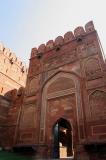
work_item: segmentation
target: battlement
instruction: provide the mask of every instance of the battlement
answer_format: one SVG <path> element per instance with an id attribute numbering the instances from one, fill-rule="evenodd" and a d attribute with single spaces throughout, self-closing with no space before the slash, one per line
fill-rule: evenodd
<path id="1" fill-rule="evenodd" d="M 77 26 L 79 27 L 75 28 L 74 32 L 70 31 L 66 33 L 65 33 L 63 37 L 62 36 L 58 36 L 53 42 L 53 40 L 49 40 L 46 44 L 42 44 L 37 48 L 32 48 L 31 54 L 31 58 L 36 57 L 34 56 L 39 56 L 40 58 L 40 55 L 53 49 L 54 49 L 58 50 L 60 46 L 64 45 L 65 44 L 74 40 L 76 40 L 80 41 L 81 38 L 86 35 L 94 31 L 95 31 L 94 25 L 92 21 L 88 22 L 85 26 L 85 28 L 81 27 L 83 26 Z"/>
<path id="2" fill-rule="evenodd" d="M 15 53 L 13 53 L 10 49 L 6 47 L 1 43 L 0 44 L 0 61 L 1 59 L 0 66 L 0 74 L 1 78 L 0 89 L 0 94 L 3 95 L 9 91 L 13 89 L 17 89 L 23 86 L 24 87 L 25 87 L 27 75 L 28 70 L 26 66 L 20 59 L 16 57 Z"/>
<path id="3" fill-rule="evenodd" d="M 7 58 L 5 59 L 8 59 L 10 63 L 10 64 L 14 64 L 18 66 L 16 67 L 19 67 L 23 73 L 27 73 L 27 68 L 25 64 L 26 63 L 23 63 L 20 59 L 16 57 L 15 53 L 13 52 L 8 48 L 3 45 L 3 43 L 0 43 L 0 54 L 1 54 L 5 55 L 3 56 Z"/>

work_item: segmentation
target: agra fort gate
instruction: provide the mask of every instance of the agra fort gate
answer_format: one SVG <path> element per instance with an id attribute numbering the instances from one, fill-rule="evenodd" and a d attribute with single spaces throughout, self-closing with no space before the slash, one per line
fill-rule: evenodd
<path id="1" fill-rule="evenodd" d="M 29 69 L 22 108 L 22 111 L 20 115 L 20 122 L 18 127 L 17 134 L 14 146 L 20 148 L 29 146 L 33 148 L 36 152 L 36 157 L 45 158 L 56 158 L 69 157 L 73 156 L 74 159 L 87 160 L 93 159 L 94 157 L 98 157 L 95 159 L 105 159 L 106 137 L 106 64 L 104 60 L 103 54 L 97 32 L 96 31 L 92 22 L 88 22 L 85 26 L 85 30 L 83 27 L 78 27 L 74 30 L 74 34 L 71 32 L 67 32 L 64 37 L 60 36 L 55 39 L 55 41 L 52 40 L 48 41 L 46 45 L 44 44 L 40 45 L 38 49 L 33 47 L 31 54 Z"/>

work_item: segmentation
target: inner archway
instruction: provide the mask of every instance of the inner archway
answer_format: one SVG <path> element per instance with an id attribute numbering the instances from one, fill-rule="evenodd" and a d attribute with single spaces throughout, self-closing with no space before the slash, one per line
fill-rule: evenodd
<path id="1" fill-rule="evenodd" d="M 72 128 L 69 122 L 66 120 L 62 118 L 60 118 L 55 124 L 53 128 L 53 158 L 63 158 L 72 157 L 73 155 L 73 149 L 72 134 Z"/>

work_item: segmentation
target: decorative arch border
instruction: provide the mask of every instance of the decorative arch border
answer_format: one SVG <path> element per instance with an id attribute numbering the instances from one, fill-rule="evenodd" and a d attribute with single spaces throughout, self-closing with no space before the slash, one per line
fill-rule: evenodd
<path id="1" fill-rule="evenodd" d="M 45 142 L 45 132 L 46 122 L 46 118 L 47 102 L 47 90 L 50 85 L 57 79 L 61 77 L 65 77 L 71 79 L 75 84 L 75 89 L 73 93 L 75 93 L 76 99 L 76 109 L 77 119 L 79 138 L 80 141 L 84 139 L 81 139 L 80 132 L 81 134 L 80 129 L 80 125 L 83 125 L 83 131 L 85 130 L 84 127 L 84 121 L 83 112 L 82 105 L 81 96 L 80 87 L 81 89 L 80 84 L 80 80 L 81 80 L 80 76 L 73 72 L 66 71 L 62 70 L 59 70 L 46 80 L 43 84 L 41 89 L 42 95 L 41 111 L 40 124 L 40 130 L 39 143 L 44 144 Z"/>
<path id="2" fill-rule="evenodd" d="M 92 91 L 89 95 L 89 97 L 94 93 L 97 91 L 105 92 L 106 94 L 106 90 L 100 89 L 96 89 Z"/>
<path id="3" fill-rule="evenodd" d="M 76 77 L 80 80 L 81 78 L 79 75 L 72 71 L 62 70 L 64 69 L 59 68 L 59 70 L 54 73 L 50 76 L 44 81 L 42 86 L 41 89 L 42 91 L 43 89 L 48 82 L 50 80 L 58 74 L 59 74 L 59 73 L 70 74 Z"/>

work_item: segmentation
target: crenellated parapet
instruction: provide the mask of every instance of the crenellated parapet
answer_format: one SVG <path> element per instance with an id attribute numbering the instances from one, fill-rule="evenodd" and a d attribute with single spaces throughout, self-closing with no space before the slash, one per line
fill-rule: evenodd
<path id="1" fill-rule="evenodd" d="M 92 21 L 88 22 L 85 26 L 85 27 L 80 26 L 74 29 L 76 30 L 72 31 L 74 32 L 70 31 L 66 33 L 65 33 L 63 37 L 62 36 L 58 36 L 55 40 L 49 40 L 46 44 L 42 44 L 37 48 L 32 48 L 31 54 L 31 58 L 35 57 L 36 56 L 40 57 L 41 55 L 42 54 L 49 51 L 54 49 L 58 50 L 60 46 L 61 46 L 72 41 L 79 40 L 80 42 L 80 38 L 81 38 L 86 35 L 94 31 L 95 31 L 94 25 Z"/>
<path id="2" fill-rule="evenodd" d="M 24 68 L 24 72 L 27 73 L 27 68 L 25 64 L 18 58 L 16 57 L 15 53 L 10 50 L 10 49 L 6 47 L 1 43 L 0 44 L 0 54 L 1 54 L 10 61 L 11 64 L 14 64 L 18 66 L 19 68 L 23 70 Z"/>
<path id="3" fill-rule="evenodd" d="M 32 48 L 30 60 L 29 70 L 28 77 L 32 77 L 38 75 L 42 73 L 51 72 L 49 71 L 54 70 L 59 67 L 61 67 L 60 68 L 65 65 L 68 64 L 72 65 L 74 62 L 79 63 L 79 61 L 82 61 L 90 57 L 100 57 L 100 58 L 104 65 L 104 62 L 102 56 L 102 51 L 100 48 L 99 38 L 97 33 L 95 29 L 92 20 L 85 25 L 85 27 L 79 26 L 75 28 L 73 32 L 71 31 L 69 31 L 62 36 L 58 36 L 55 40 L 50 40 L 45 44 L 41 44 L 37 49 L 36 47 Z"/>
<path id="4" fill-rule="evenodd" d="M 12 66 L 16 65 L 20 70 L 20 74 L 22 71 L 22 73 L 27 74 L 27 70 L 28 70 L 25 64 L 26 63 L 23 63 L 20 59 L 16 57 L 15 53 L 10 50 L 10 49 L 5 47 L 1 42 L 0 45 L 0 57 L 2 54 L 2 59 L 3 57 L 5 63 L 6 59 L 11 65 L 11 69 L 12 67 Z"/>
<path id="5" fill-rule="evenodd" d="M 0 88 L 0 94 L 4 95 L 4 94 L 10 90 L 15 88 L 17 89 L 21 87 L 21 86 L 25 86 L 26 82 L 27 75 L 28 69 L 24 63 L 18 58 L 16 57 L 15 53 L 10 50 L 10 49 L 6 47 L 1 43 L 0 44 L 0 75 L 1 79 Z"/>

